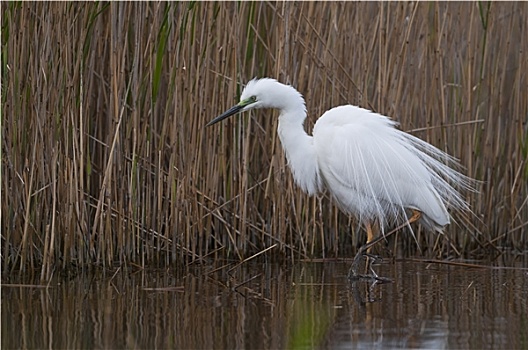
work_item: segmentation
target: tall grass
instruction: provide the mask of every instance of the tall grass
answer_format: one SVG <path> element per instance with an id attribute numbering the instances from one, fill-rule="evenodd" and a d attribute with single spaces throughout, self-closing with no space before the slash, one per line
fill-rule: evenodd
<path id="1" fill-rule="evenodd" d="M 294 186 L 276 135 L 277 117 L 273 111 L 258 111 L 206 130 L 203 125 L 236 102 L 245 81 L 257 76 L 270 76 L 295 86 L 306 96 L 309 115 L 306 127 L 309 132 L 318 116 L 331 107 L 349 102 L 395 118 L 404 129 L 459 158 L 468 175 L 483 181 L 479 192 L 466 194 L 475 215 L 459 214 L 444 236 L 425 234 L 417 227 L 417 238 L 423 254 L 497 255 L 504 248 L 525 251 L 527 247 L 528 141 L 528 40 L 524 34 L 528 16 L 527 3 L 214 3 L 2 3 L 2 210 L 1 257 L 4 271 L 40 268 L 44 280 L 57 268 L 94 265 L 170 265 L 228 257 L 242 259 L 277 243 L 269 254 L 284 258 L 349 256 L 365 238 L 357 223 L 334 207 L 326 194 L 311 199 Z M 397 237 L 403 254 L 415 254 L 417 245 L 408 234 Z"/>

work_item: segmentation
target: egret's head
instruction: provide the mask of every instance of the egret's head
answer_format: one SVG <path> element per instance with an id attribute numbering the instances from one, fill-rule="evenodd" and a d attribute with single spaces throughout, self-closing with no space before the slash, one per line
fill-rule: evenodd
<path id="1" fill-rule="evenodd" d="M 304 109 L 304 100 L 300 94 L 295 89 L 290 86 L 282 84 L 274 79 L 269 78 L 255 79 L 248 82 L 241 95 L 240 102 L 219 116 L 210 121 L 207 125 L 208 127 L 237 113 L 257 108 L 275 108 L 283 110 L 288 108 L 292 105 L 298 106 L 300 102 Z"/>

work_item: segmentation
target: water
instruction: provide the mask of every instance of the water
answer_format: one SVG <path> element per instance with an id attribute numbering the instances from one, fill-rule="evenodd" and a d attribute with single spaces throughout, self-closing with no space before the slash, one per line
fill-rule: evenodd
<path id="1" fill-rule="evenodd" d="M 336 349 L 410 348 L 431 349 L 456 348 L 473 348 L 528 349 L 528 273 L 527 269 L 501 269 L 473 268 L 416 262 L 384 264 L 376 268 L 379 273 L 393 278 L 395 283 L 374 285 L 364 282 L 351 283 L 346 279 L 348 265 L 340 262 L 330 263 L 300 263 L 290 266 L 271 264 L 242 265 L 230 271 L 226 268 L 211 273 L 215 266 L 200 266 L 179 270 L 147 271 L 114 270 L 110 273 L 55 277 L 47 288 L 32 286 L 13 286 L 17 283 L 30 283 L 28 279 L 4 278 L 1 293 L 1 348 L 179 348 L 222 349 L 226 348 L 293 349 L 329 348 Z"/>

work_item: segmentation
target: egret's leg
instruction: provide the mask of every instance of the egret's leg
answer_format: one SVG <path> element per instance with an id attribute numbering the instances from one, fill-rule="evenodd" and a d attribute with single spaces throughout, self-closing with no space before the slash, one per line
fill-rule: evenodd
<path id="1" fill-rule="evenodd" d="M 368 253 L 371 247 L 398 231 L 404 227 L 409 225 L 417 221 L 421 218 L 422 213 L 417 210 L 412 210 L 412 216 L 403 224 L 397 227 L 388 233 L 379 235 L 375 238 L 371 238 L 366 244 L 359 249 L 355 257 L 351 268 L 349 272 L 349 278 L 367 278 L 379 280 L 387 280 L 380 277 L 376 274 L 372 268 L 371 261 L 369 265 L 369 260 L 367 260 L 367 269 L 370 269 L 372 275 L 361 275 L 357 273 L 360 260 L 364 256 L 368 256 Z M 367 226 L 367 236 L 369 236 L 369 226 L 371 231 L 370 233 L 372 236 L 372 232 L 370 224 Z"/>
<path id="2" fill-rule="evenodd" d="M 365 272 L 367 275 L 369 270 L 371 271 L 374 276 L 377 276 L 373 270 L 372 268 L 372 264 L 376 259 L 375 257 L 371 255 L 372 246 L 371 246 L 366 249 L 366 253 L 364 255 L 366 259 Z M 372 223 L 370 221 L 366 223 L 367 239 L 367 243 L 372 241 L 374 240 L 374 236 L 373 227 Z"/>
<path id="3" fill-rule="evenodd" d="M 374 238 L 373 227 L 372 229 L 372 224 L 371 222 L 367 222 L 366 226 L 367 234 L 367 242 L 371 242 Z M 371 248 L 370 246 L 367 250 L 367 253 L 370 253 Z"/>

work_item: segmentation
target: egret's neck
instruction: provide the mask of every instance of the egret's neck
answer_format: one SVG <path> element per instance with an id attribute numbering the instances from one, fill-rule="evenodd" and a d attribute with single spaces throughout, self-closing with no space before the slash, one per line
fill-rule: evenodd
<path id="1" fill-rule="evenodd" d="M 296 183 L 306 192 L 311 195 L 316 193 L 321 189 L 321 184 L 317 159 L 312 137 L 305 132 L 303 124 L 306 117 L 306 112 L 304 102 L 301 97 L 299 104 L 282 107 L 279 119 L 278 130 L 279 137 L 285 152 L 288 163 Z"/>

